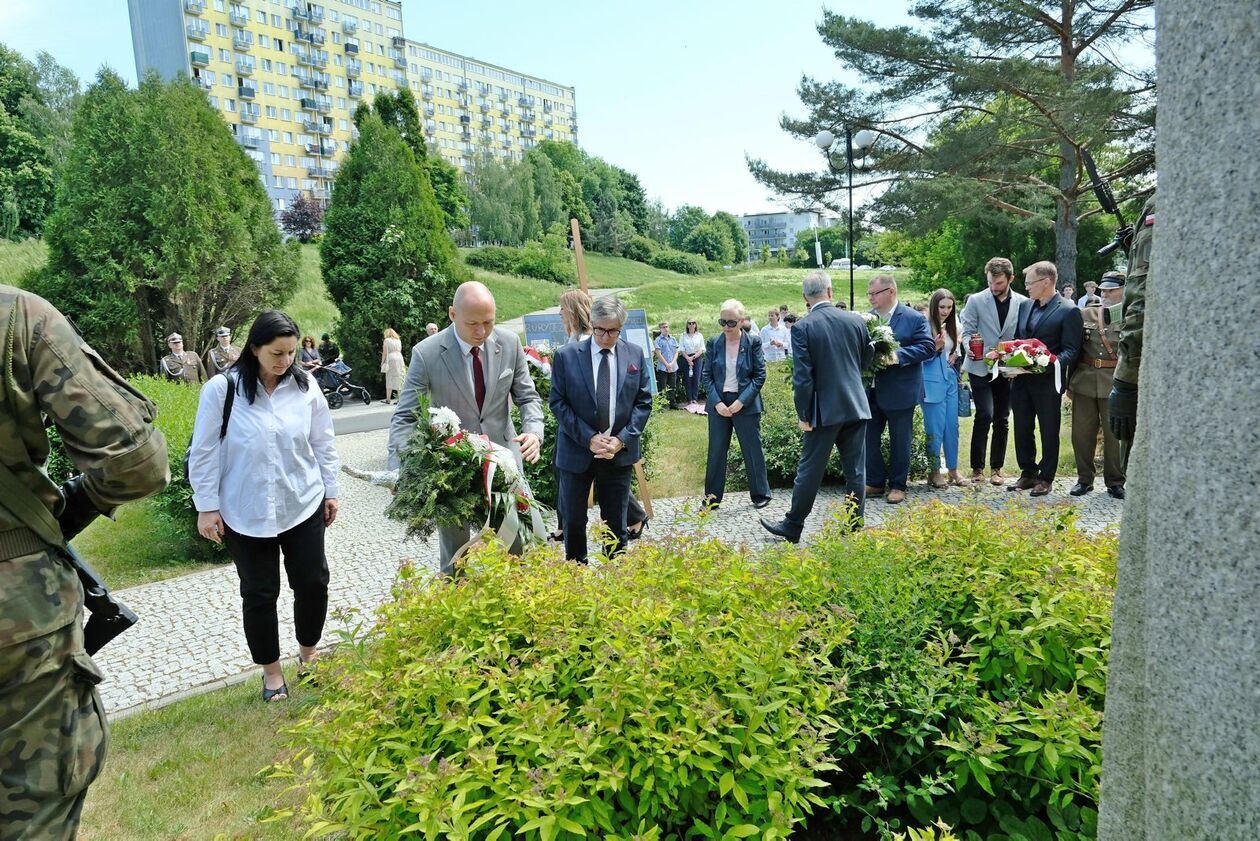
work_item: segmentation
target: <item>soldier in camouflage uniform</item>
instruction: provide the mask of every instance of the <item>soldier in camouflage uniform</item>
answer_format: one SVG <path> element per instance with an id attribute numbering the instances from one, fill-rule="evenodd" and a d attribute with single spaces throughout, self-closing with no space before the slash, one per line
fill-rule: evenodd
<path id="1" fill-rule="evenodd" d="M 0 493 L 0 841 L 74 838 L 86 790 L 103 765 L 108 730 L 95 686 L 102 676 L 83 648 L 83 587 L 59 550 L 38 537 L 32 526 L 12 513 L 18 493 Z M 10 479 L 30 491 L 34 500 L 56 515 L 66 539 L 100 513 L 111 514 L 118 505 L 161 490 L 169 477 L 165 440 L 151 424 L 155 408 L 102 361 L 53 306 L 34 295 L 0 284 L 0 459 Z M 44 416 L 56 426 L 68 452 L 83 476 L 61 491 L 41 469 L 49 453 Z"/>
<path id="2" fill-rule="evenodd" d="M 1117 437 L 1128 445 L 1132 443 L 1136 427 L 1139 373 L 1142 352 L 1146 281 L 1148 276 L 1155 218 L 1155 195 L 1146 202 L 1136 224 L 1123 302 L 1106 308 L 1106 321 L 1119 323 L 1118 363 L 1115 372 L 1109 401 L 1110 427 Z"/>
<path id="3" fill-rule="evenodd" d="M 183 337 L 177 333 L 173 333 L 166 338 L 169 351 L 159 362 L 159 373 L 171 380 L 182 381 L 193 384 L 200 384 L 207 380 L 205 370 L 199 357 L 193 352 L 184 350 Z"/>
<path id="4" fill-rule="evenodd" d="M 1069 382 L 1072 397 L 1072 438 L 1078 481 L 1069 493 L 1073 496 L 1081 496 L 1092 491 L 1095 477 L 1094 458 L 1099 430 L 1103 433 L 1104 481 L 1108 494 L 1117 499 L 1125 499 L 1124 485 L 1126 477 L 1122 460 L 1121 444 L 1110 428 L 1109 397 L 1117 364 L 1117 351 L 1120 329 L 1118 324 L 1105 324 L 1101 306 L 1096 304 L 1083 308 L 1084 338 L 1080 356 L 1073 368 Z M 1101 301 L 1108 305 L 1120 302 L 1125 283 L 1125 274 L 1113 270 L 1104 274 L 1097 288 Z"/>

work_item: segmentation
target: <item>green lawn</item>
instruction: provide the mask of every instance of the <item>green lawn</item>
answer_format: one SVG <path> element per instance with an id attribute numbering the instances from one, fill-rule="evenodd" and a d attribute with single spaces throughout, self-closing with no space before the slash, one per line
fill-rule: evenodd
<path id="1" fill-rule="evenodd" d="M 0 284 L 22 287 L 21 279 L 29 270 L 41 267 L 47 260 L 47 248 L 41 239 L 29 239 L 18 242 L 0 240 Z"/>
<path id="2" fill-rule="evenodd" d="M 139 714 L 115 723 L 103 773 L 88 791 L 79 838 L 89 841 L 143 841 L 147 839 L 290 839 L 302 836 L 288 821 L 260 823 L 261 819 L 284 807 L 294 805 L 283 781 L 268 778 L 263 770 L 280 758 L 282 730 L 296 721 L 312 691 L 296 688 L 289 703 L 263 704 L 258 696 L 261 679 L 252 677 L 242 684 L 182 701 L 156 711 Z"/>
<path id="3" fill-rule="evenodd" d="M 322 333 L 331 331 L 338 312 L 336 305 L 330 299 L 324 285 L 320 268 L 319 246 L 315 244 L 306 244 L 301 247 L 301 259 L 298 288 L 292 298 L 282 309 L 294 319 L 304 335 L 311 335 L 318 339 Z"/>
<path id="4" fill-rule="evenodd" d="M 75 539 L 74 546 L 83 558 L 89 562 L 113 590 L 201 571 L 215 566 L 201 558 L 189 558 L 186 538 L 157 513 L 153 501 L 146 500 L 121 506 L 116 520 L 100 517 Z"/>

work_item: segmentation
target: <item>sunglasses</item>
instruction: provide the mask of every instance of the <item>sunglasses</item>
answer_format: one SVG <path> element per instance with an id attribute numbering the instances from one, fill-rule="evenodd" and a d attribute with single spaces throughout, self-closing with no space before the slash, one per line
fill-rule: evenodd
<path id="1" fill-rule="evenodd" d="M 740 321 L 735 319 L 725 319 L 719 318 L 718 321 L 719 325 L 725 328 L 739 327 Z"/>

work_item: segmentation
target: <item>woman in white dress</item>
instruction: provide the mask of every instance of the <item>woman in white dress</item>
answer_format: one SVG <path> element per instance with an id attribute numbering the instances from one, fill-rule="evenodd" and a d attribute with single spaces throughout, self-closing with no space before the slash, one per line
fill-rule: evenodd
<path id="1" fill-rule="evenodd" d="M 400 392 L 405 377 L 405 365 L 402 353 L 402 344 L 398 333 L 391 328 L 385 328 L 381 362 L 381 371 L 385 376 L 385 404 L 397 401 L 395 394 Z"/>

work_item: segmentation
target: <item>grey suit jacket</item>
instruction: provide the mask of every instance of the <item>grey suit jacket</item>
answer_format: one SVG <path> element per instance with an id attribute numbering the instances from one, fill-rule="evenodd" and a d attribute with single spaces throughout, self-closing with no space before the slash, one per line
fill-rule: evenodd
<path id="1" fill-rule="evenodd" d="M 413 346 L 407 373 L 391 423 L 388 446 L 389 469 L 398 469 L 401 454 L 418 421 L 417 412 L 420 397 L 427 395 L 431 408 L 446 407 L 457 412 L 464 430 L 487 435 L 493 442 L 510 448 L 520 461 L 519 446 L 510 440 L 518 434 L 511 419 L 510 401 L 519 407 L 524 432 L 544 437 L 542 401 L 535 388 L 519 338 L 511 331 L 497 326 L 483 345 L 486 391 L 482 411 L 478 412 L 469 371 L 453 327 L 447 328 Z"/>
<path id="2" fill-rule="evenodd" d="M 972 335 L 979 334 L 983 339 L 985 353 L 995 348 L 1000 341 L 1014 340 L 1020 307 L 1027 297 L 1011 290 L 1009 308 L 1005 323 L 999 326 L 996 302 L 991 292 L 986 289 L 972 295 L 962 311 L 960 340 L 964 371 L 981 376 L 988 375 L 989 369 L 984 361 L 971 360 L 967 344 Z"/>

